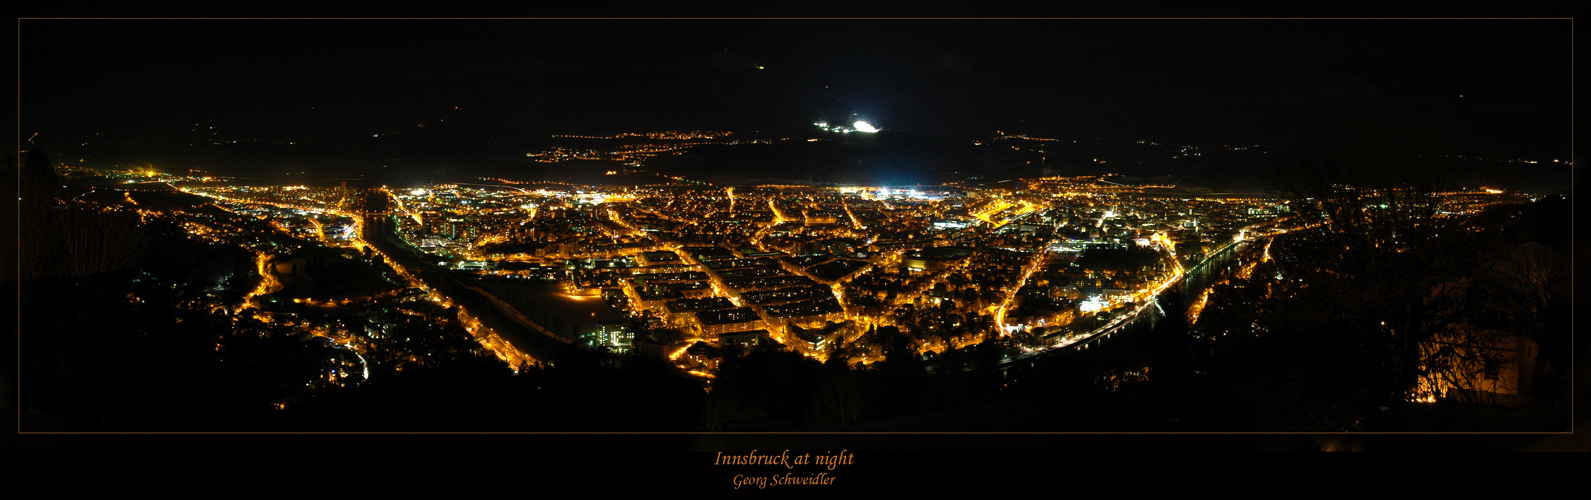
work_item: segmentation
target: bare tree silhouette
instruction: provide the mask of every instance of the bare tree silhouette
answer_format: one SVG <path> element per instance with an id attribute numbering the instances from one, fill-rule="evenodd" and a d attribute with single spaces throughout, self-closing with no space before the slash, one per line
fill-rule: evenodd
<path id="1" fill-rule="evenodd" d="M 136 263 L 146 246 L 147 237 L 141 227 L 138 214 L 117 207 L 64 198 L 61 183 L 43 150 L 35 149 L 28 152 L 20 177 L 18 238 L 20 246 L 19 264 L 21 280 L 25 281 L 62 276 L 80 276 L 124 269 Z"/>

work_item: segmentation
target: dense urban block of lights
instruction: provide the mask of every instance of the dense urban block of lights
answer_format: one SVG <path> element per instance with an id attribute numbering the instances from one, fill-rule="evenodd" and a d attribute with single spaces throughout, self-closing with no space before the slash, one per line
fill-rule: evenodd
<path id="1" fill-rule="evenodd" d="M 470 285 L 517 322 L 567 342 L 596 339 L 622 351 L 644 347 L 622 331 L 678 330 L 682 333 L 654 350 L 687 372 L 711 379 L 717 368 L 711 351 L 689 349 L 701 343 L 720 350 L 763 338 L 822 361 L 839 355 L 856 365 L 885 358 L 867 331 L 893 325 L 912 339 L 915 353 L 935 353 L 1043 328 L 1046 341 L 1023 349 L 1029 355 L 1048 349 L 1090 346 L 1158 305 L 1154 299 L 1212 257 L 1239 248 L 1262 248 L 1267 260 L 1271 239 L 1319 226 L 1295 216 L 1288 200 L 1253 197 L 1182 197 L 1157 194 L 1164 186 L 1124 185 L 1107 176 L 1051 177 L 1025 180 L 996 188 L 971 188 L 953 184 L 907 188 L 779 186 L 724 188 L 681 179 L 669 184 L 611 188 L 489 179 L 368 191 L 300 186 L 247 186 L 204 175 L 176 176 L 144 168 L 108 173 L 134 183 L 155 183 L 213 200 L 215 206 L 235 216 L 268 222 L 273 234 L 309 244 L 380 256 L 402 281 L 441 308 L 460 305 L 365 237 L 369 216 L 359 211 L 368 196 L 389 197 L 392 233 L 386 237 L 465 282 L 546 283 L 569 301 L 599 298 L 617 319 L 599 335 L 557 333 L 539 323 L 564 319 L 524 316 L 498 294 L 508 285 Z M 513 365 L 537 362 L 471 312 L 460 308 L 459 320 L 481 346 Z M 1462 216 L 1521 195 L 1485 187 L 1437 195 L 1442 216 Z M 282 287 L 271 267 L 284 248 L 251 243 L 261 281 L 235 309 L 261 311 L 261 300 Z M 1125 268 L 1088 259 L 1090 252 L 1153 249 L 1158 261 Z M 224 241 L 225 226 L 195 217 L 182 223 L 193 236 Z M 646 139 L 687 140 L 723 139 L 730 133 L 645 134 Z M 1201 294 L 1188 314 L 1195 323 L 1209 296 Z M 128 208 L 143 210 L 130 187 L 121 194 Z M 337 305 L 339 300 L 308 298 L 301 303 Z M 852 131 L 877 131 L 862 121 Z M 657 152 L 640 146 L 624 154 Z"/>

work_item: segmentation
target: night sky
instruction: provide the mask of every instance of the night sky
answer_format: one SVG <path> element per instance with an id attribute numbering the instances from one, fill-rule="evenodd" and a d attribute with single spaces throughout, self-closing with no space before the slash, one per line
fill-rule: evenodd
<path id="1" fill-rule="evenodd" d="M 23 19 L 20 24 L 22 138 L 57 150 L 95 132 L 131 142 L 186 141 L 195 128 L 216 127 L 222 140 L 325 141 L 416 129 L 420 123 L 449 120 L 471 134 L 534 138 L 557 133 L 610 133 L 646 129 L 729 129 L 810 133 L 811 122 L 862 116 L 893 130 L 964 136 L 1017 127 L 1029 133 L 1103 134 L 1209 130 L 1255 135 L 1254 143 L 1289 125 L 1292 105 L 1344 81 L 1414 109 L 1455 110 L 1464 143 L 1483 138 L 1518 154 L 1569 155 L 1571 64 L 1570 20 L 326 20 L 113 20 Z"/>

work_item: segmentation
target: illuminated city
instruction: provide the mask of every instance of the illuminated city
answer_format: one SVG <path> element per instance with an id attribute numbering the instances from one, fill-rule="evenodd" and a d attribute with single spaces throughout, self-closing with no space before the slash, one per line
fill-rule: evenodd
<path id="1" fill-rule="evenodd" d="M 62 81 L 81 45 L 35 48 L 27 30 L 61 25 L 84 37 L 144 26 L 136 21 L 24 21 L 24 53 L 52 59 L 33 75 L 24 57 L 18 234 L 24 431 L 155 432 L 1379 432 L 1562 431 L 1569 421 L 1572 168 L 1563 110 L 1536 104 L 1524 143 L 1499 134 L 1512 101 L 1499 96 L 1478 108 L 1422 96 L 1372 73 L 1312 80 L 1265 104 L 1199 104 L 1198 112 L 1151 114 L 1131 103 L 1142 77 L 1074 87 L 1075 103 L 1054 97 L 976 57 L 950 50 L 918 74 L 857 76 L 861 54 L 830 73 L 799 49 L 721 48 L 678 58 L 655 47 L 657 64 L 601 55 L 546 55 L 525 67 L 494 60 L 424 84 L 444 89 L 422 99 L 412 81 L 379 88 L 385 65 L 351 62 L 346 79 L 168 111 L 128 103 L 147 123 L 90 114 L 65 93 L 101 87 Z M 275 20 L 242 26 L 319 35 L 318 26 Z M 1452 131 L 1405 126 L 1438 112 L 1454 115 Z M 340 58 L 303 64 L 341 75 Z M 140 83 L 138 93 L 182 102 Z M 451 34 L 469 22 L 434 22 Z M 508 37 L 507 23 L 478 34 Z"/>

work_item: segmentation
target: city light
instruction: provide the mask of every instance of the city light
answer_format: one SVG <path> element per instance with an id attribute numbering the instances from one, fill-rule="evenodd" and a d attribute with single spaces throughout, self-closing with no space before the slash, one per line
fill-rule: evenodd
<path id="1" fill-rule="evenodd" d="M 1203 21 L 1168 31 L 1126 22 L 993 20 L 753 22 L 673 19 L 620 23 L 558 18 L 501 22 L 239 23 L 167 37 L 156 24 L 21 20 L 19 55 L 35 63 L 19 73 L 18 195 L 19 429 L 25 432 L 346 432 L 794 434 L 1096 432 L 1217 433 L 1559 432 L 1573 424 L 1573 181 L 1570 23 L 1557 18 L 1465 21 L 1478 29 L 1437 29 L 1407 21 Z M 1339 74 L 1342 64 L 1271 64 L 1252 49 L 1376 69 Z M 1287 449 L 1361 449 L 1353 435 L 1280 444 Z M 829 467 L 843 490 L 870 480 L 863 468 Z M 321 447 L 325 457 L 364 460 L 369 448 Z M 1024 478 L 1018 468 L 940 477 Z M 727 488 L 730 476 L 760 472 L 727 468 L 702 476 Z M 1517 438 L 1509 442 L 1550 449 L 1561 439 Z M 661 491 L 680 481 L 627 481 Z M 635 466 L 598 472 L 627 479 Z M 1430 57 L 1434 46 L 1465 57 Z"/>

